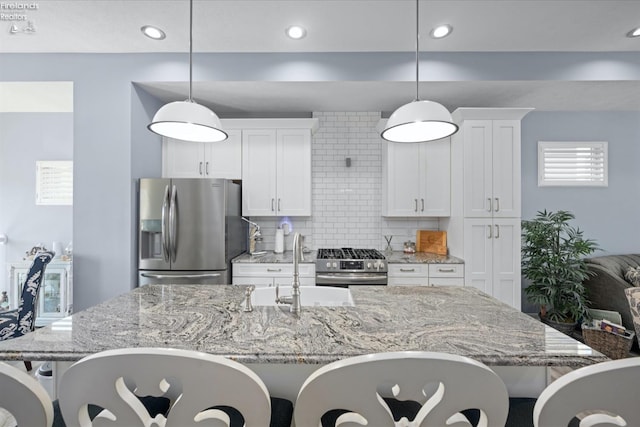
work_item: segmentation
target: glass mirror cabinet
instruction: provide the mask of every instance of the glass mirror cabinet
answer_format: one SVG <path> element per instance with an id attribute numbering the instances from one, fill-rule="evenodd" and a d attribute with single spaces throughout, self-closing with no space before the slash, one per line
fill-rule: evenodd
<path id="1" fill-rule="evenodd" d="M 59 259 L 55 259 L 50 262 L 45 271 L 45 275 L 44 282 L 40 290 L 38 297 L 36 319 L 35 323 L 36 327 L 45 326 L 56 320 L 71 314 L 72 310 L 72 264 L 71 260 L 65 261 Z M 11 287 L 10 296 L 11 304 L 11 308 L 18 308 L 18 300 L 30 266 L 32 261 L 26 260 L 25 261 L 9 264 L 9 275 Z"/>

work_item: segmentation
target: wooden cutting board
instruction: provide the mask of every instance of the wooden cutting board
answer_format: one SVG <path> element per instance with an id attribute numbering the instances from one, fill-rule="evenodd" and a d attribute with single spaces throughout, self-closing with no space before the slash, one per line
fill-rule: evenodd
<path id="1" fill-rule="evenodd" d="M 416 252 L 427 252 L 442 255 L 447 255 L 447 235 L 446 231 L 418 230 L 416 240 Z"/>

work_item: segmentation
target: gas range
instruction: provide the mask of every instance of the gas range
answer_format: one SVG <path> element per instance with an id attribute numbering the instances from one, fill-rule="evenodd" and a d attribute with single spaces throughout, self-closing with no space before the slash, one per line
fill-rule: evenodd
<path id="1" fill-rule="evenodd" d="M 358 284 L 363 285 L 387 285 L 387 264 L 384 256 L 378 250 L 370 249 L 338 248 L 340 249 L 318 249 L 316 264 L 316 285 L 334 286 L 341 285 L 345 286 Z"/>

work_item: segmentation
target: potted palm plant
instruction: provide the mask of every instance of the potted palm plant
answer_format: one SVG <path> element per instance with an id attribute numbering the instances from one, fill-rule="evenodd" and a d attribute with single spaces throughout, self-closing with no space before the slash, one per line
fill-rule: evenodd
<path id="1" fill-rule="evenodd" d="M 598 249 L 597 242 L 583 237 L 583 232 L 568 222 L 576 217 L 570 212 L 561 210 L 555 212 L 539 211 L 534 219 L 522 221 L 522 273 L 531 283 L 524 291 L 531 302 L 540 306 L 540 320 L 564 332 L 571 332 L 581 318 L 585 319 L 589 318 L 587 297 L 583 281 L 590 274 L 583 258 Z"/>

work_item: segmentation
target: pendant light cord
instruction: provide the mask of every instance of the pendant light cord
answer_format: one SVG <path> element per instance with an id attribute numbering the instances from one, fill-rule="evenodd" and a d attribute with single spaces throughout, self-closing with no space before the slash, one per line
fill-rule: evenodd
<path id="1" fill-rule="evenodd" d="M 190 0 L 190 6 L 189 29 L 189 94 L 188 101 L 193 103 L 192 96 L 192 54 L 193 50 L 192 46 L 193 32 L 193 0 Z"/>
<path id="2" fill-rule="evenodd" d="M 416 94 L 415 101 L 419 101 L 419 0 L 416 0 L 416 51 L 415 55 L 416 69 Z"/>

